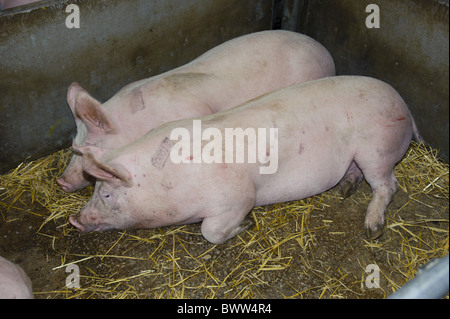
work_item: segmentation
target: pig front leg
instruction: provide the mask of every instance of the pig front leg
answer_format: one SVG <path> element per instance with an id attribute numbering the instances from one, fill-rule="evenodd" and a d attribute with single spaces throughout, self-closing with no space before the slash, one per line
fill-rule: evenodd
<path id="1" fill-rule="evenodd" d="M 221 244 L 229 239 L 251 227 L 254 224 L 251 219 L 245 218 L 246 214 L 252 209 L 250 207 L 250 210 L 246 210 L 246 212 L 242 214 L 244 218 L 233 218 L 236 212 L 228 213 L 230 214 L 225 213 L 222 215 L 211 217 L 205 218 L 202 223 L 201 230 L 203 237 L 213 244 Z"/>
<path id="2" fill-rule="evenodd" d="M 251 227 L 254 224 L 252 218 L 245 218 L 247 215 L 255 205 L 255 196 L 254 192 L 250 195 L 248 190 L 246 190 L 241 192 L 241 198 L 234 197 L 228 199 L 228 203 L 221 205 L 216 201 L 217 206 L 210 211 L 210 216 L 203 219 L 201 227 L 201 232 L 205 239 L 214 244 L 220 244 Z"/>
<path id="3" fill-rule="evenodd" d="M 237 166 L 218 164 L 209 164 L 205 166 L 198 167 L 199 171 L 193 176 L 202 176 L 202 182 L 196 190 L 196 192 L 202 194 L 201 209 L 202 219 L 201 232 L 205 239 L 214 244 L 221 244 L 234 236 L 250 227 L 251 222 L 245 219 L 246 216 L 256 204 L 256 192 L 255 185 L 250 175 L 243 166 L 239 167 Z"/>

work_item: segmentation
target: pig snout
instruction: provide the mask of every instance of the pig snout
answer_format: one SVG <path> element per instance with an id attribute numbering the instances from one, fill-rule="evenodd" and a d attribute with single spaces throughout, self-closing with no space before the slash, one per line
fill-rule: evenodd
<path id="1" fill-rule="evenodd" d="M 64 192 L 70 193 L 74 191 L 74 187 L 63 178 L 65 177 L 58 177 L 60 178 L 56 178 L 56 182 L 61 188 Z"/>
<path id="2" fill-rule="evenodd" d="M 76 218 L 72 216 L 69 217 L 69 222 L 75 227 L 82 233 L 83 233 L 87 232 L 85 230 L 84 224 L 83 226 L 82 224 L 78 222 L 77 218 Z"/>
<path id="3" fill-rule="evenodd" d="M 103 226 L 99 225 L 84 223 L 82 220 L 82 218 L 75 216 L 76 217 L 70 216 L 68 221 L 80 231 L 78 232 L 85 233 L 96 231 L 101 231 Z"/>
<path id="4" fill-rule="evenodd" d="M 56 183 L 60 186 L 62 190 L 68 193 L 70 193 L 78 190 L 90 185 L 94 183 L 94 179 L 90 176 L 86 174 L 82 173 L 84 174 L 81 174 L 81 179 L 76 177 L 78 177 L 78 175 L 70 175 L 64 174 L 60 177 L 56 178 Z"/>
<path id="5" fill-rule="evenodd" d="M 99 231 L 106 230 L 107 228 L 104 224 L 100 223 L 98 223 L 97 218 L 93 217 L 93 214 L 89 214 L 89 218 L 88 216 L 87 218 L 85 214 L 80 213 L 80 214 L 74 216 L 70 216 L 68 221 L 82 233 L 86 233 L 95 231 Z"/>
<path id="6" fill-rule="evenodd" d="M 83 171 L 82 162 L 81 156 L 77 155 L 73 155 L 71 160 L 62 175 L 56 179 L 56 183 L 60 186 L 63 191 L 70 193 L 76 191 L 89 185 L 95 182 L 94 178 Z"/>

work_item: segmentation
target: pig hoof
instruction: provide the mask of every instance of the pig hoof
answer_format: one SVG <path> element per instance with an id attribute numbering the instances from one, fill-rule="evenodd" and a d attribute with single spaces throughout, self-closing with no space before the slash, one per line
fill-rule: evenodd
<path id="1" fill-rule="evenodd" d="M 384 224 L 378 224 L 376 225 L 372 226 L 374 227 L 367 228 L 367 235 L 370 239 L 375 240 L 379 238 L 380 238 L 383 233 Z"/>
<path id="2" fill-rule="evenodd" d="M 349 197 L 355 192 L 356 188 L 350 181 L 343 181 L 343 182 L 339 184 L 339 188 L 341 195 L 343 198 L 347 198 Z"/>

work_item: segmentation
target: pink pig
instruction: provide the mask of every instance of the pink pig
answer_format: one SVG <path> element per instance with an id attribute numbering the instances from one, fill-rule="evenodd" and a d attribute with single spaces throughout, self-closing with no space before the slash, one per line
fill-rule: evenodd
<path id="1" fill-rule="evenodd" d="M 31 281 L 21 267 L 11 262 L 0 256 L 0 299 L 33 299 L 32 285 Z"/>
<path id="2" fill-rule="evenodd" d="M 244 229 L 242 223 L 245 217 L 254 206 L 300 199 L 315 195 L 330 189 L 341 181 L 341 185 L 350 185 L 345 192 L 355 187 L 364 177 L 372 188 L 373 196 L 369 204 L 364 223 L 369 235 L 374 239 L 381 235 L 384 223 L 384 213 L 398 187 L 393 171 L 395 164 L 403 158 L 413 136 L 419 138 L 413 119 L 404 101 L 392 87 L 381 81 L 361 76 L 339 76 L 293 85 L 258 98 L 226 111 L 196 119 L 188 119 L 163 124 L 127 146 L 101 156 L 105 152 L 97 147 L 74 147 L 83 157 L 83 169 L 97 179 L 94 195 L 77 216 L 70 216 L 70 222 L 82 232 L 115 229 L 152 228 L 170 225 L 202 222 L 201 230 L 204 237 L 212 243 L 222 243 Z M 231 128 L 247 130 L 247 137 L 243 143 L 248 151 L 258 145 L 258 162 L 249 160 L 250 152 L 245 163 L 226 160 L 230 150 L 220 137 Z M 199 142 L 194 137 L 198 119 L 211 136 Z M 188 145 L 193 146 L 184 153 L 180 140 L 174 132 L 189 132 Z M 203 147 L 202 158 L 195 163 L 195 145 Z M 270 174 L 262 174 L 260 169 L 269 167 L 276 162 L 277 167 Z M 249 142 L 251 132 L 258 132 L 258 141 Z M 210 162 L 211 150 L 221 155 Z M 271 132 L 260 139 L 259 132 Z M 270 144 L 266 141 L 270 134 Z"/>
<path id="3" fill-rule="evenodd" d="M 158 125 L 174 120 L 202 116 L 219 112 L 271 91 L 293 84 L 334 75 L 334 63 L 328 51 L 316 41 L 299 33 L 278 30 L 259 32 L 239 37 L 217 46 L 186 65 L 165 73 L 127 85 L 109 100 L 102 105 L 77 84 L 72 84 L 68 89 L 67 100 L 76 121 L 77 133 L 74 142 L 80 146 L 95 146 L 108 150 L 120 148 L 140 137 Z M 64 191 L 71 192 L 86 186 L 90 183 L 88 176 L 82 172 L 81 157 L 75 153 L 65 171 L 57 181 Z"/>

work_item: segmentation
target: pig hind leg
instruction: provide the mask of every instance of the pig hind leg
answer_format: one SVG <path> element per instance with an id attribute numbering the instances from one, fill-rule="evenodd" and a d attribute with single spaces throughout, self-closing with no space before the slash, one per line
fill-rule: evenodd
<path id="1" fill-rule="evenodd" d="M 366 180 L 371 187 L 373 195 L 368 207 L 365 218 L 365 223 L 364 223 L 368 236 L 373 239 L 379 238 L 382 234 L 385 221 L 385 212 L 388 205 L 391 201 L 398 188 L 398 183 L 393 171 L 394 164 L 385 163 L 381 159 L 378 161 L 374 161 L 373 160 L 366 162 L 369 164 L 358 164 L 362 171 Z"/>
<path id="2" fill-rule="evenodd" d="M 384 128 L 379 135 L 374 134 L 372 140 L 369 139 L 360 145 L 358 150 L 355 155 L 354 160 L 364 175 L 364 177 L 371 187 L 373 195 L 368 207 L 365 219 L 365 227 L 370 238 L 375 239 L 381 236 L 385 221 L 385 212 L 387 207 L 391 201 L 398 188 L 398 182 L 393 171 L 396 164 L 401 160 L 409 146 L 412 132 L 406 121 L 394 126 L 390 126 L 388 130 Z M 404 117 L 408 116 L 405 113 Z"/>
<path id="3" fill-rule="evenodd" d="M 354 161 L 353 160 L 350 166 L 345 175 L 339 183 L 338 187 L 340 191 L 342 197 L 347 198 L 353 194 L 356 190 L 358 186 L 363 179 L 364 178 L 363 174 Z"/>

